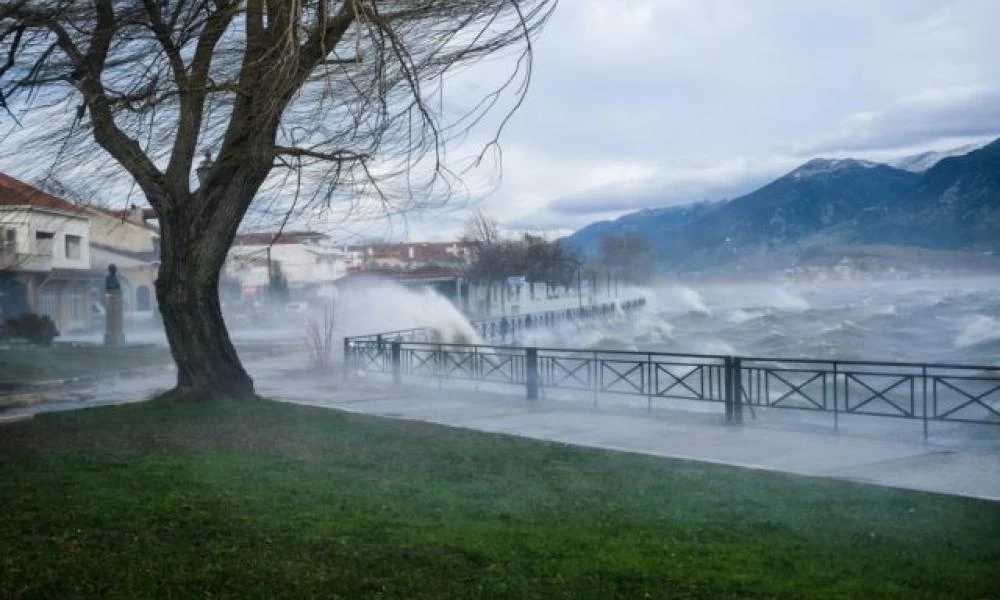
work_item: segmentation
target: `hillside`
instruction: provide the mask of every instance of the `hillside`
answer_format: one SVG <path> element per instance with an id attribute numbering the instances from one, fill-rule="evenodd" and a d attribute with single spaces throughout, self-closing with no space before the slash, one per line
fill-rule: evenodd
<path id="1" fill-rule="evenodd" d="M 601 237 L 606 235 L 635 234 L 649 240 L 656 249 L 661 270 L 676 272 L 738 267 L 757 268 L 786 268 L 807 262 L 816 255 L 829 256 L 831 249 L 857 245 L 899 246 L 983 255 L 1000 252 L 1000 139 L 982 148 L 960 156 L 946 157 L 921 173 L 872 162 L 849 159 L 815 159 L 751 193 L 732 200 L 639 211 L 617 219 L 591 224 L 565 239 L 565 243 L 587 257 L 597 256 Z M 886 256 L 923 256 L 927 253 L 887 253 Z"/>

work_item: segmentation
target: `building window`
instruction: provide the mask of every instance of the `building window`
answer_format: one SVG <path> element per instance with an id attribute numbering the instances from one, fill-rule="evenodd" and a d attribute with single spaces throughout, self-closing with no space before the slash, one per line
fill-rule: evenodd
<path id="1" fill-rule="evenodd" d="M 151 311 L 151 295 L 149 286 L 141 285 L 136 290 L 136 309 L 139 311 Z"/>
<path id="2" fill-rule="evenodd" d="M 15 254 L 17 250 L 17 229 L 0 229 L 0 254 Z"/>
<path id="3" fill-rule="evenodd" d="M 53 252 L 53 243 L 54 233 L 41 231 L 36 231 L 35 240 L 36 254 L 43 256 L 52 256 Z"/>
<path id="4" fill-rule="evenodd" d="M 81 237 L 73 235 L 65 235 L 65 255 L 67 259 L 74 260 L 79 260 L 81 257 Z"/>
<path id="5" fill-rule="evenodd" d="M 74 287 L 68 292 L 69 310 L 69 318 L 73 323 L 78 325 L 83 321 L 87 304 L 86 300 L 87 298 L 85 289 L 81 287 Z"/>

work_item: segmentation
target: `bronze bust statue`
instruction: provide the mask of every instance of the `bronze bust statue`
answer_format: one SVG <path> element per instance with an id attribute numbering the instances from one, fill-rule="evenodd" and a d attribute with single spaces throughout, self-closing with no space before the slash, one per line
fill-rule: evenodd
<path id="1" fill-rule="evenodd" d="M 120 290 L 120 283 L 116 274 L 117 268 L 113 263 L 108 266 L 108 274 L 105 279 L 105 283 L 106 291 L 113 291 Z"/>

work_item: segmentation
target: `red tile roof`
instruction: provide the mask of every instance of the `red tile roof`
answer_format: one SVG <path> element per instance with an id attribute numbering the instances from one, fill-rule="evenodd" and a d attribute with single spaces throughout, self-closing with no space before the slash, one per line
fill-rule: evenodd
<path id="1" fill-rule="evenodd" d="M 251 245 L 292 244 L 303 243 L 327 238 L 328 236 L 319 232 L 297 231 L 287 231 L 283 232 L 261 232 L 237 234 L 232 245 Z"/>
<path id="2" fill-rule="evenodd" d="M 0 173 L 0 206 L 22 206 L 27 205 L 39 208 L 43 208 L 78 214 L 82 212 L 81 207 L 68 201 L 61 199 L 5 174 Z"/>

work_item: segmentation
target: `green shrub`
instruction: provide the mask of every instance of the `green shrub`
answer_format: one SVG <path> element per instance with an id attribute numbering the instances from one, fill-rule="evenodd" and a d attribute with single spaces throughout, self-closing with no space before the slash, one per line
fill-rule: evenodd
<path id="1" fill-rule="evenodd" d="M 53 321 L 46 315 L 26 314 L 19 317 L 7 319 L 3 325 L 1 337 L 24 339 L 36 345 L 45 346 L 51 345 L 52 341 L 59 333 Z"/>

